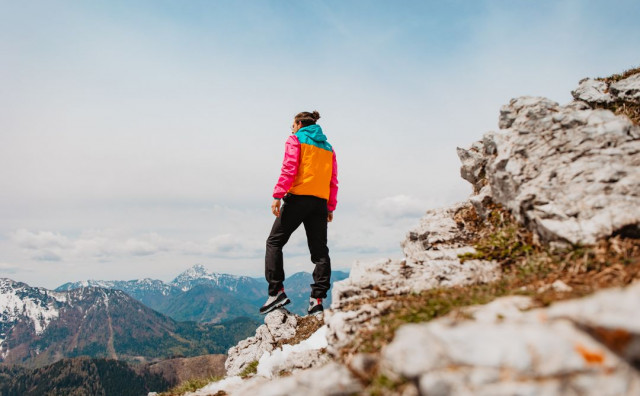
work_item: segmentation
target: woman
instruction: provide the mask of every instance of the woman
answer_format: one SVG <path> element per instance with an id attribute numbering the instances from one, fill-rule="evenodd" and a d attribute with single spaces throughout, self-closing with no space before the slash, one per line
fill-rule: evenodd
<path id="1" fill-rule="evenodd" d="M 331 266 L 327 241 L 327 223 L 332 221 L 337 202 L 338 185 L 336 155 L 317 122 L 320 117 L 318 111 L 311 112 L 302 112 L 296 115 L 292 127 L 292 134 L 288 139 L 285 146 L 285 154 L 280 176 L 273 192 L 272 212 L 276 217 L 266 244 L 265 267 L 265 276 L 269 286 L 269 297 L 260 310 L 263 315 L 290 302 L 283 290 L 284 277 L 282 248 L 299 225 L 304 224 L 312 262 L 315 264 L 308 314 L 313 315 L 323 312 L 322 302 L 330 287 Z M 285 201 L 281 209 L 281 200 Z"/>

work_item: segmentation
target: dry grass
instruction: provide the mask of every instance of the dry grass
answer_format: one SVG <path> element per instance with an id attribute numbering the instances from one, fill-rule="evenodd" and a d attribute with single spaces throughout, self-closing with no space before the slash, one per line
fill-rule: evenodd
<path id="1" fill-rule="evenodd" d="M 406 323 L 425 322 L 452 313 L 465 317 L 460 308 L 478 304 L 485 304 L 499 297 L 510 295 L 527 295 L 532 297 L 536 306 L 545 306 L 555 301 L 585 296 L 601 289 L 618 286 L 624 286 L 640 278 L 640 240 L 618 236 L 603 240 L 593 246 L 577 246 L 564 250 L 553 250 L 541 245 L 536 245 L 532 234 L 518 224 L 508 212 L 496 205 L 487 219 L 483 221 L 470 209 L 458 215 L 462 226 L 476 232 L 472 242 L 478 252 L 472 256 L 462 256 L 462 260 L 471 258 L 496 260 L 502 265 L 503 277 L 494 283 L 428 290 L 418 294 L 388 297 L 381 297 L 377 300 L 391 300 L 395 303 L 380 319 L 380 323 L 374 329 L 362 331 L 353 343 L 342 350 L 341 358 L 345 360 L 352 354 L 360 352 L 378 354 L 381 348 L 391 342 L 397 328 Z M 406 384 L 402 381 L 396 383 L 383 378 L 375 371 L 362 381 L 368 386 L 366 394 L 383 394 L 390 389 L 396 391 Z M 571 287 L 571 291 L 559 292 L 548 286 L 559 279 Z"/>
<path id="2" fill-rule="evenodd" d="M 298 318 L 298 322 L 296 328 L 296 334 L 291 338 L 283 340 L 280 340 L 276 343 L 275 348 L 280 348 L 284 345 L 295 345 L 307 339 L 325 323 L 320 318 L 312 315 L 309 315 Z"/>
<path id="3" fill-rule="evenodd" d="M 640 125 L 640 104 L 636 103 L 620 101 L 608 104 L 600 104 L 594 105 L 594 107 L 607 109 L 613 112 L 617 115 L 625 115 L 636 125 Z M 640 73 L 640 67 L 636 67 L 619 74 L 615 74 L 611 76 L 597 79 L 598 80 L 603 81 L 610 84 Z"/>
<path id="4" fill-rule="evenodd" d="M 603 81 L 609 84 L 625 79 L 633 75 L 638 74 L 640 73 L 640 67 L 635 67 L 637 68 L 632 68 L 625 71 L 623 73 L 611 75 L 612 76 L 596 78 L 596 80 Z"/>
<path id="5" fill-rule="evenodd" d="M 609 110 L 613 112 L 617 115 L 625 115 L 630 119 L 632 123 L 636 125 L 640 125 L 640 104 L 636 104 L 627 102 L 616 102 L 608 104 L 601 104 L 595 105 L 595 108 L 603 108 Z"/>
<path id="6" fill-rule="evenodd" d="M 242 379 L 247 378 L 256 374 L 257 372 L 257 368 L 259 364 L 259 360 L 255 360 L 248 364 L 244 369 L 239 375 Z"/>

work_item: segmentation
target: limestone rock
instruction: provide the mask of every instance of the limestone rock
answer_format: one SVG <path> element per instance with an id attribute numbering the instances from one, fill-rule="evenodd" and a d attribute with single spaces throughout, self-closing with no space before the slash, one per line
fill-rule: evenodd
<path id="1" fill-rule="evenodd" d="M 506 395 L 517 394 L 564 395 L 569 390 L 577 395 L 631 395 L 640 393 L 640 374 L 631 364 L 637 364 L 638 329 L 637 308 L 640 298 L 640 282 L 625 289 L 605 290 L 587 298 L 557 303 L 551 307 L 524 312 L 513 308 L 529 306 L 527 297 L 508 297 L 474 309 L 473 319 L 455 320 L 447 317 L 423 324 L 407 324 L 398 329 L 393 342 L 383 349 L 381 365 L 383 372 L 394 379 L 400 376 L 419 382 L 421 394 L 456 395 Z M 609 328 L 600 341 L 596 333 L 589 329 Z M 620 338 L 615 343 L 613 333 L 626 340 L 625 349 L 620 349 Z"/>
<path id="2" fill-rule="evenodd" d="M 346 367 L 335 362 L 331 362 L 323 366 L 307 370 L 299 371 L 289 376 L 275 379 L 267 382 L 260 380 L 248 383 L 244 386 L 235 389 L 228 394 L 232 395 L 288 396 L 304 396 L 347 395 L 356 394 L 362 391 L 362 387 L 358 379 L 354 377 Z"/>
<path id="3" fill-rule="evenodd" d="M 327 311 L 325 315 L 325 322 L 328 327 L 327 338 L 328 344 L 327 351 L 334 356 L 338 355 L 341 348 L 349 344 L 360 331 L 374 328 L 379 322 L 379 316 L 383 315 L 393 305 L 393 301 L 389 300 L 385 300 L 378 303 L 368 304 L 363 304 L 352 310 L 335 310 Z"/>
<path id="4" fill-rule="evenodd" d="M 294 345 L 289 344 L 285 344 L 271 352 L 266 352 L 260 357 L 256 375 L 271 378 L 280 375 L 281 372 L 292 372 L 297 370 L 320 366 L 329 360 L 328 354 L 324 352 L 327 346 L 327 325 L 320 327 L 320 328 L 306 339 Z"/>
<path id="5" fill-rule="evenodd" d="M 365 262 L 359 261 L 353 264 L 348 278 L 333 284 L 331 310 L 325 314 L 325 322 L 328 326 L 329 353 L 338 355 L 340 349 L 350 344 L 361 330 L 371 328 L 379 322 L 378 317 L 385 314 L 394 302 L 387 300 L 379 301 L 384 297 L 420 292 L 436 287 L 445 287 L 494 281 L 500 277 L 500 269 L 498 263 L 478 260 L 470 260 L 460 263 L 459 255 L 476 251 L 467 243 L 472 233 L 459 224 L 456 217 L 460 211 L 473 209 L 473 203 L 463 202 L 448 208 L 428 211 L 417 228 L 410 232 L 402 245 L 407 258 L 399 260 L 384 259 Z"/>
<path id="6" fill-rule="evenodd" d="M 276 309 L 265 316 L 265 324 L 257 328 L 255 336 L 241 341 L 235 346 L 229 349 L 225 366 L 228 376 L 235 376 L 240 374 L 251 362 L 259 360 L 262 355 L 266 352 L 270 352 L 274 350 L 274 346 L 278 341 L 293 337 L 296 333 L 297 315 L 290 313 L 284 309 Z"/>
<path id="7" fill-rule="evenodd" d="M 610 86 L 610 90 L 612 94 L 616 99 L 630 102 L 635 103 L 640 103 L 640 74 L 636 74 L 627 78 L 611 84 Z"/>
<path id="8" fill-rule="evenodd" d="M 551 284 L 545 285 L 541 287 L 536 292 L 541 293 L 551 289 L 557 292 L 569 292 L 573 290 L 574 289 L 562 281 L 560 280 L 556 280 Z"/>
<path id="9" fill-rule="evenodd" d="M 265 316 L 265 323 L 270 333 L 275 341 L 287 339 L 293 337 L 296 333 L 297 319 L 298 315 L 292 314 L 284 309 L 276 309 Z"/>
<path id="10" fill-rule="evenodd" d="M 574 91 L 570 92 L 575 99 L 590 103 L 604 104 L 612 102 L 614 100 L 608 92 L 609 87 L 605 82 L 589 78 L 581 80 L 578 87 Z"/>
<path id="11" fill-rule="evenodd" d="M 640 316 L 638 312 L 640 305 L 640 282 L 637 282 L 626 288 L 614 288 L 602 291 L 582 299 L 556 303 L 548 309 L 540 311 L 540 315 L 544 315 L 548 320 L 568 319 L 582 329 L 587 330 L 590 334 L 626 360 L 637 367 L 640 363 Z"/>
<path id="12" fill-rule="evenodd" d="M 636 227 L 640 222 L 640 127 L 633 125 L 626 117 L 618 116 L 607 110 L 576 110 L 575 106 L 563 106 L 544 98 L 522 97 L 512 101 L 501 110 L 501 133 L 487 133 L 483 140 L 483 156 L 478 155 L 479 145 L 475 144 L 468 150 L 459 150 L 464 168 L 475 169 L 483 165 L 490 188 L 490 198 L 508 208 L 521 223 L 527 225 L 544 241 L 566 244 L 592 244 L 597 240 L 623 230 Z"/>
<path id="13" fill-rule="evenodd" d="M 481 189 L 486 180 L 484 172 L 484 166 L 486 162 L 486 159 L 483 154 L 484 150 L 484 147 L 481 142 L 475 142 L 468 151 L 460 148 L 457 148 L 458 155 L 462 163 L 461 172 L 461 177 L 471 183 L 474 187 L 474 191 L 477 192 Z"/>

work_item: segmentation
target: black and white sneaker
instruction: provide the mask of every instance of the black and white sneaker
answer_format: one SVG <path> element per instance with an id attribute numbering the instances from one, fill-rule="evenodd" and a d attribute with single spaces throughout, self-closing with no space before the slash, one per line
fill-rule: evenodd
<path id="1" fill-rule="evenodd" d="M 264 305 L 260 309 L 260 313 L 265 314 L 275 309 L 283 306 L 290 303 L 290 301 L 286 295 L 283 288 L 279 291 L 277 295 L 273 296 L 269 296 L 267 300 Z"/>
<path id="2" fill-rule="evenodd" d="M 323 313 L 323 309 L 322 300 L 321 298 L 310 298 L 310 301 L 308 309 L 308 315 L 317 315 Z"/>

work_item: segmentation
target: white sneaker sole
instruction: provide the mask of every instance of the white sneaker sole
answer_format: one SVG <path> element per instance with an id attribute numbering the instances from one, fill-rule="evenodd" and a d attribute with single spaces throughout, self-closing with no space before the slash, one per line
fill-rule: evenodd
<path id="1" fill-rule="evenodd" d="M 261 313 L 263 315 L 265 315 L 270 312 L 278 308 L 280 308 L 290 303 L 290 299 L 287 297 L 286 299 L 275 305 L 268 310 Z"/>

